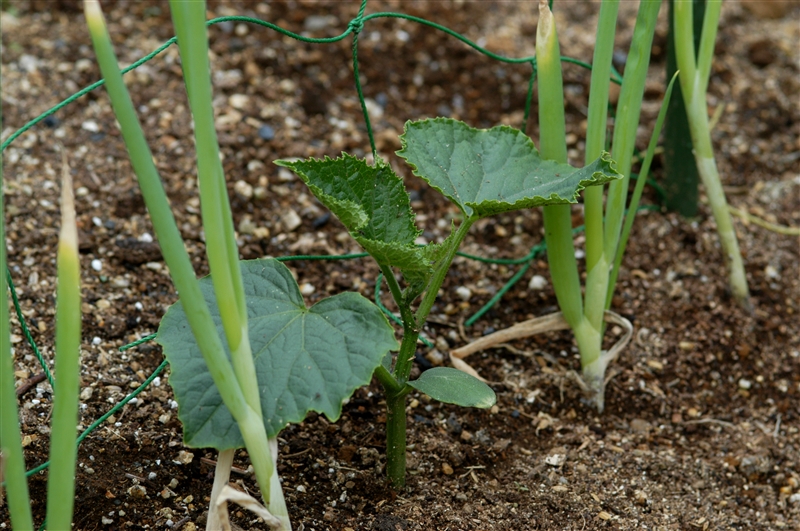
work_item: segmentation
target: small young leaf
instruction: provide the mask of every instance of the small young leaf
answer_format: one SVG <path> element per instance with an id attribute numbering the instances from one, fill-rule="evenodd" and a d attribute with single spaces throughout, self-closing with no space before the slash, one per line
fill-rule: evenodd
<path id="1" fill-rule="evenodd" d="M 507 126 L 500 126 L 487 130 L 474 129 L 459 121 L 443 118 L 407 122 L 401 139 L 402 149 L 396 153 L 411 165 L 414 173 L 446 196 L 468 216 L 486 217 L 503 212 L 539 206 L 577 202 L 578 193 L 586 186 L 601 184 L 621 177 L 614 168 L 614 163 L 606 152 L 594 163 L 580 169 L 553 161 L 541 159 L 532 141 L 520 131 Z"/>
<path id="2" fill-rule="evenodd" d="M 414 241 L 420 233 L 414 224 L 414 214 L 410 207 L 410 200 L 400 177 L 386 164 L 370 166 L 363 160 L 345 154 L 340 158 L 311 159 L 296 161 L 275 160 L 277 165 L 289 168 L 301 177 L 315 196 L 338 217 L 351 234 L 378 263 L 400 268 L 404 275 L 428 277 L 431 270 L 431 262 L 426 253 L 415 245 Z"/>
<path id="3" fill-rule="evenodd" d="M 382 164 L 370 166 L 363 160 L 344 154 L 341 158 L 310 159 L 297 161 L 274 161 L 277 165 L 287 167 L 299 175 L 321 202 L 331 210 L 353 234 L 367 239 L 390 243 L 412 244 L 420 232 L 414 225 L 414 216 L 410 206 L 410 200 L 401 180 L 388 165 Z"/>
<path id="4" fill-rule="evenodd" d="M 437 367 L 426 371 L 416 380 L 407 382 L 408 385 L 439 401 L 466 407 L 488 408 L 496 404 L 496 395 L 490 387 L 476 378 L 460 370 L 448 367 Z"/>
<path id="5" fill-rule="evenodd" d="M 289 423 L 302 421 L 309 411 L 318 411 L 335 421 L 341 413 L 342 403 L 355 389 L 368 383 L 387 352 L 397 348 L 393 329 L 377 307 L 358 293 L 343 293 L 323 300 L 308 309 L 288 268 L 276 260 L 263 259 L 241 262 L 248 314 L 249 335 L 259 383 L 264 421 L 268 436 L 273 437 Z M 182 306 L 179 301 L 168 310 L 159 327 L 157 339 L 171 365 L 170 382 L 179 404 L 179 416 L 184 426 L 184 443 L 193 447 L 212 447 L 220 450 L 242 447 L 243 441 L 237 425 L 218 393 L 190 329 Z M 211 310 L 214 321 L 222 336 L 221 322 L 210 276 L 200 280 L 202 293 Z"/>

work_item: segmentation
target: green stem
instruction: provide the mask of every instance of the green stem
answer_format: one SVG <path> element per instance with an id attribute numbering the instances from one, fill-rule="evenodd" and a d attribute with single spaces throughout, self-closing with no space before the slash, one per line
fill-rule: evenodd
<path id="1" fill-rule="evenodd" d="M 387 443 L 386 453 L 387 459 L 387 475 L 394 488 L 400 488 L 405 486 L 406 468 L 406 428 L 405 395 L 400 394 L 396 395 L 387 395 L 387 419 L 386 423 Z"/>
<path id="2" fill-rule="evenodd" d="M 403 390 L 403 386 L 399 384 L 389 370 L 382 365 L 380 365 L 375 369 L 374 375 L 383 386 L 387 394 L 398 394 Z"/>
<path id="3" fill-rule="evenodd" d="M 596 35 L 596 45 L 593 58 L 587 130 L 585 160 L 587 164 L 599 157 L 605 148 L 608 117 L 608 98 L 616 22 L 619 4 L 618 0 L 601 2 Z M 591 186 L 584 190 L 584 213 L 586 232 L 586 292 L 584 298 L 584 316 L 597 331 L 603 331 L 603 317 L 605 306 L 605 294 L 609 280 L 609 260 L 604 251 L 603 201 L 605 186 Z"/>
<path id="4" fill-rule="evenodd" d="M 194 121 L 199 189 L 208 260 L 217 301 L 227 341 L 231 351 L 234 370 L 248 404 L 257 412 L 261 411 L 260 397 L 255 367 L 249 343 L 246 304 L 231 213 L 215 128 L 212 100 L 211 77 L 208 56 L 208 38 L 205 20 L 205 2 L 188 2 L 180 0 L 170 0 L 170 7 L 176 31 L 188 97 Z"/>
<path id="5" fill-rule="evenodd" d="M 58 379 L 54 394 L 50 457 L 51 464 L 48 477 L 46 521 L 49 529 L 71 529 L 74 503 L 76 444 L 80 379 L 81 300 L 80 287 L 80 267 L 77 231 L 71 178 L 65 162 L 62 185 L 62 220 L 57 259 L 58 279 L 56 313 L 56 361 L 55 371 Z"/>
<path id="6" fill-rule="evenodd" d="M 387 454 L 387 476 L 394 487 L 399 488 L 405 486 L 406 466 L 406 396 L 410 389 L 405 383 L 408 379 L 413 362 L 419 330 L 414 330 L 404 335 L 398 355 L 393 377 L 382 365 L 376 371 L 376 375 L 383 384 L 386 392 L 387 412 L 386 438 Z"/>
<path id="7" fill-rule="evenodd" d="M 669 83 L 655 125 L 641 169 L 632 195 L 627 214 L 625 218 L 620 241 L 611 272 L 606 299 L 610 299 L 613 295 L 621 264 L 644 187 L 654 155 L 664 122 L 670 107 L 670 103 L 678 73 L 675 73 Z"/>
<path id="8" fill-rule="evenodd" d="M 692 218 L 697 215 L 699 191 L 698 187 L 699 175 L 693 153 L 693 147 L 682 90 L 678 84 L 670 100 L 664 126 L 663 151 L 662 161 L 664 166 L 663 175 L 664 203 L 668 210 L 678 212 L 683 218 Z M 678 70 L 675 54 L 675 39 L 674 12 L 676 0 L 669 0 L 666 69 L 666 78 L 668 82 Z M 692 0 L 694 16 L 693 37 L 695 48 L 699 48 L 706 0 Z"/>
<path id="9" fill-rule="evenodd" d="M 404 329 L 404 335 L 419 329 L 418 325 L 410 306 L 410 301 L 406 302 L 405 297 L 403 297 L 402 291 L 395 277 L 391 267 L 387 265 L 379 265 L 381 270 L 396 304 L 400 311 Z"/>
<path id="10" fill-rule="evenodd" d="M 605 367 L 602 356 L 602 325 L 598 330 L 587 319 L 583 319 L 578 325 L 572 328 L 579 349 L 580 355 L 583 379 L 590 389 L 592 399 L 599 413 L 603 411 L 604 403 L 604 395 Z"/>
<path id="11" fill-rule="evenodd" d="M 538 73 L 539 115 L 540 135 L 540 151 L 542 158 L 565 163 L 567 159 L 562 75 L 560 57 L 560 51 L 554 18 L 545 0 L 539 0 L 539 20 L 537 29 L 536 50 Z M 570 326 L 574 329 L 583 318 L 583 305 L 572 233 L 571 204 L 544 206 L 543 212 L 549 269 L 560 308 Z"/>
<path id="12" fill-rule="evenodd" d="M 572 235 L 571 205 L 552 205 L 543 207 L 543 214 L 548 263 L 550 272 L 559 306 L 566 320 L 574 330 L 583 319 L 583 303 Z"/>
<path id="13" fill-rule="evenodd" d="M 416 345 L 421 325 L 424 323 L 434 303 L 439 290 L 460 245 L 476 218 L 466 218 L 456 231 L 445 256 L 438 262 L 416 314 L 411 314 L 410 309 L 404 302 L 398 286 L 392 287 L 393 276 L 390 268 L 382 266 L 382 271 L 401 309 L 404 325 L 404 335 L 397 357 L 393 376 L 383 367 L 379 367 L 375 373 L 383 385 L 387 395 L 387 475 L 393 486 L 399 488 L 405 485 L 406 465 L 406 396 L 412 389 L 405 385 L 409 378 L 416 350 Z"/>
<path id="14" fill-rule="evenodd" d="M 416 345 L 419 335 L 419 329 L 412 329 L 410 330 L 405 330 L 400 349 L 398 353 L 394 371 L 394 376 L 397 381 L 401 385 L 408 381 L 416 351 Z"/>
<path id="15" fill-rule="evenodd" d="M 588 164 L 600 156 L 605 147 L 607 125 L 609 84 L 619 0 L 608 0 L 601 3 L 596 36 L 596 44 L 593 56 L 586 140 L 585 163 Z M 592 186 L 584 190 L 584 213 L 586 232 L 586 269 L 590 272 L 603 255 L 603 198 L 604 186 Z M 587 299 L 587 311 L 589 306 Z"/>
<path id="16" fill-rule="evenodd" d="M 217 461 L 215 469 L 210 499 L 210 506 L 208 511 L 207 524 L 207 529 L 217 529 L 221 527 L 217 505 L 217 499 L 223 487 L 227 485 L 229 481 L 236 449 L 226 449 L 218 452 Z"/>
<path id="17" fill-rule="evenodd" d="M 479 218 L 475 217 L 466 217 L 456 231 L 452 242 L 444 257 L 436 264 L 434 272 L 421 302 L 415 314 L 416 321 L 420 327 L 423 323 L 424 324 L 432 308 L 441 286 L 456 254 L 460 245 L 466 236 L 472 225 Z"/>
<path id="18" fill-rule="evenodd" d="M 14 382 L 14 364 L 10 340 L 10 324 L 8 306 L 8 287 L 5 274 L 0 274 L 0 326 L 0 454 L 0 466 L 4 473 L 7 489 L 8 511 L 13 529 L 33 529 L 33 524 L 28 486 L 25 471 L 25 462 L 21 442 L 19 417 Z M 7 271 L 6 245 L 0 245 L 0 272 Z M 0 208 L 4 205 L 2 171 L 2 156 L 0 153 Z M 5 242 L 4 216 L 0 216 L 0 241 Z"/>
<path id="19" fill-rule="evenodd" d="M 722 3 L 720 0 L 708 0 L 706 6 L 704 14 L 702 31 L 700 41 L 699 50 L 697 50 L 697 75 L 700 81 L 699 92 L 705 95 L 710 76 L 711 67 L 713 60 L 715 43 Z"/>
<path id="20" fill-rule="evenodd" d="M 127 148 L 165 260 L 169 268 L 171 278 L 179 294 L 188 321 L 213 380 L 226 406 L 241 428 L 245 422 L 254 422 L 263 426 L 263 421 L 249 406 L 239 385 L 232 366 L 226 357 L 222 342 L 199 287 L 192 265 L 173 216 L 159 176 L 129 95 L 121 76 L 99 4 L 96 0 L 86 0 L 86 16 L 100 67 L 106 82 L 106 86 Z M 257 471 L 257 479 L 264 475 L 268 478 L 272 473 L 272 460 L 263 460 L 269 468 L 263 472 Z M 255 435 L 250 437 L 250 443 L 267 448 L 267 439 L 264 433 L 263 440 L 256 441 Z M 262 484 L 258 479 L 263 495 L 268 496 L 269 482 Z"/>
<path id="21" fill-rule="evenodd" d="M 691 3 L 675 2 L 675 46 L 681 87 L 686 103 L 686 109 L 699 173 L 705 187 L 717 226 L 720 239 L 724 250 L 729 271 L 729 281 L 734 298 L 746 308 L 750 308 L 749 293 L 744 266 L 736 235 L 715 161 L 705 100 L 705 95 L 713 52 L 713 42 L 719 17 L 720 6 L 718 1 L 709 1 L 707 5 L 699 54 L 696 63 L 691 32 L 693 16 Z"/>
<path id="22" fill-rule="evenodd" d="M 628 190 L 632 160 L 640 114 L 653 37 L 659 9 L 661 4 L 660 0 L 643 0 L 640 4 L 631 45 L 626 64 L 623 82 L 618 102 L 612 146 L 612 156 L 618 163 L 618 171 L 623 175 L 622 179 L 612 182 L 609 187 L 606 210 L 606 222 L 604 236 L 605 255 L 611 260 L 615 256 L 618 245 Z M 610 300 L 606 300 L 606 309 L 610 304 Z"/>

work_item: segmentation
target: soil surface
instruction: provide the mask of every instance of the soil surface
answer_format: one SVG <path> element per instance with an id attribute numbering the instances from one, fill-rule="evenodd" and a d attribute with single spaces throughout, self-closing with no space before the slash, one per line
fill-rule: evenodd
<path id="1" fill-rule="evenodd" d="M 798 237 L 779 234 L 737 217 L 735 223 L 745 259 L 754 312 L 743 311 L 729 296 L 722 254 L 709 209 L 703 205 L 693 221 L 659 210 L 640 213 L 627 251 L 613 308 L 634 322 L 635 338 L 611 368 L 603 414 L 586 405 L 573 375 L 581 366 L 569 333 L 551 333 L 471 356 L 468 361 L 493 383 L 499 402 L 490 410 L 460 409 L 414 395 L 409 402 L 409 474 L 407 488 L 396 492 L 385 483 L 384 395 L 377 382 L 356 392 L 336 424 L 315 414 L 281 432 L 279 469 L 295 530 L 800 530 L 800 254 Z M 17 139 L 3 154 L 10 270 L 28 328 L 48 364 L 53 355 L 55 262 L 63 146 L 75 181 L 83 271 L 83 364 L 80 423 L 83 430 L 152 374 L 162 362 L 160 348 L 151 341 L 121 353 L 118 348 L 155 332 L 165 309 L 176 300 L 105 92 L 99 88 L 59 111 Z M 351 38 L 332 44 L 306 45 L 259 26 L 227 22 L 211 28 L 217 121 L 242 258 L 358 252 L 359 247 L 295 177 L 271 164 L 278 158 L 370 153 L 369 144 L 352 77 Z M 777 225 L 800 227 L 800 10 L 791 3 L 780 18 L 758 18 L 736 1 L 725 2 L 708 98 L 710 112 L 721 111 L 713 136 L 719 167 L 732 206 Z M 530 69 L 492 61 L 441 32 L 399 19 L 377 19 L 364 25 L 357 52 L 378 149 L 407 180 L 426 240 L 441 239 L 457 210 L 420 181 L 393 155 L 405 120 L 445 115 L 482 128 L 502 123 L 521 128 Z M 166 369 L 153 383 L 83 440 L 78 453 L 75 529 L 196 529 L 204 526 L 215 452 L 185 448 Z M 3 2 L 2 41 L 3 139 L 33 118 L 100 77 L 79 4 L 65 1 Z M 437 352 L 420 345 L 418 370 L 446 360 L 448 351 L 482 335 L 557 309 L 544 255 L 539 256 L 512 290 L 472 326 L 463 325 L 520 268 L 457 258 L 425 331 Z M 198 274 L 206 274 L 189 118 L 176 47 L 126 77 Z M 534 3 L 453 2 L 370 1 L 366 12 L 399 11 L 439 22 L 503 55 L 532 56 L 537 15 Z M 14 319 L 15 370 L 28 469 L 47 461 L 52 388 Z M 214 3 L 210 15 L 250 15 L 317 38 L 338 35 L 357 12 L 358 2 Z M 105 6 L 120 61 L 130 64 L 173 36 L 165 3 L 122 3 Z M 474 227 L 462 250 L 492 258 L 520 258 L 542 240 L 542 216 L 537 210 L 485 220 Z M 289 262 L 310 302 L 354 288 L 371 299 L 378 270 L 369 260 Z M 563 53 L 590 62 L 597 3 L 555 2 Z M 565 65 L 570 161 L 581 162 L 590 77 L 587 70 Z M 644 149 L 664 91 L 666 7 L 655 40 L 638 148 Z M 623 67 L 636 6 L 623 1 L 617 58 Z M 41 524 L 45 511 L 46 471 L 29 479 L 35 520 Z M 258 493 L 242 451 L 232 481 L 241 488 Z M 243 529 L 266 529 L 254 516 L 234 509 L 234 522 Z M 643 201 L 658 205 L 660 196 L 650 187 Z M 0 527 L 9 528 L 7 509 L 0 507 Z M 532 123 L 527 131 L 538 144 L 539 129 Z M 581 207 L 574 207 L 574 222 L 582 223 Z"/>

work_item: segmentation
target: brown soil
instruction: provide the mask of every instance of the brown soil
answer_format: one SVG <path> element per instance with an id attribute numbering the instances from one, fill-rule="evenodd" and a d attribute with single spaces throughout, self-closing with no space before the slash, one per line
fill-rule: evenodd
<path id="1" fill-rule="evenodd" d="M 707 207 L 692 221 L 659 211 L 639 215 L 622 270 L 614 309 L 634 321 L 636 338 L 613 367 L 603 415 L 585 406 L 571 373 L 580 367 L 569 333 L 536 337 L 469 358 L 494 385 L 499 403 L 490 411 L 461 409 L 414 396 L 409 408 L 409 480 L 407 489 L 395 493 L 385 484 L 382 389 L 376 383 L 357 392 L 336 424 L 316 415 L 282 432 L 280 470 L 295 529 L 374 530 L 800 530 L 800 285 L 798 240 L 736 220 L 755 309 L 750 315 L 730 300 L 720 247 Z M 53 356 L 54 272 L 62 143 L 76 184 L 84 276 L 82 429 L 98 418 L 160 366 L 161 350 L 152 342 L 120 354 L 118 347 L 154 332 L 165 309 L 177 299 L 161 257 L 105 93 L 97 89 L 22 136 L 4 154 L 9 262 L 25 317 L 46 359 Z M 358 251 L 357 246 L 301 185 L 270 163 L 277 158 L 369 153 L 369 146 L 352 81 L 350 40 L 328 45 L 304 45 L 264 28 L 229 23 L 211 29 L 220 138 L 243 258 Z M 733 206 L 781 225 L 800 226 L 800 81 L 800 11 L 795 7 L 779 19 L 757 19 L 733 0 L 724 5 L 709 99 L 711 110 L 725 106 L 713 136 L 721 172 Z M 165 374 L 79 446 L 75 529 L 194 529 L 203 525 L 215 453 L 192 448 L 193 461 L 180 465 L 181 429 Z M 490 61 L 444 34 L 394 18 L 368 22 L 358 52 L 379 149 L 406 176 L 409 172 L 393 155 L 404 120 L 445 114 L 477 126 L 521 125 L 529 68 Z M 3 136 L 100 77 L 82 16 L 72 2 L 3 2 L 2 32 Z M 205 273 L 189 120 L 175 47 L 127 78 L 199 275 Z M 543 256 L 491 311 L 461 335 L 459 325 L 491 297 L 518 268 L 457 259 L 426 333 L 443 350 L 557 308 L 552 288 L 528 289 L 532 275 L 549 276 Z M 373 1 L 367 11 L 401 11 L 440 22 L 507 56 L 531 55 L 536 22 L 535 3 Z M 357 3 L 303 2 L 213 5 L 213 15 L 249 14 L 299 32 L 316 15 L 314 36 L 338 35 L 357 11 Z M 172 36 L 166 5 L 121 3 L 106 9 L 120 61 L 130 64 Z M 463 250 L 490 257 L 521 257 L 543 237 L 539 211 L 488 219 L 474 228 Z M 343 262 L 291 262 L 299 280 L 316 288 L 309 301 L 352 288 L 371 298 L 378 269 L 365 259 Z M 28 469 L 47 461 L 51 387 L 39 382 L 19 396 Z M 590 61 L 596 4 L 555 2 L 564 54 Z M 571 160 L 581 161 L 589 76 L 577 66 L 565 66 Z M 419 221 L 429 241 L 443 236 L 437 221 L 452 216 L 456 209 L 409 175 Z M 643 113 L 640 148 L 644 147 L 663 92 L 666 16 L 663 11 Z M 14 322 L 16 374 L 20 387 L 42 371 Z M 46 471 L 29 480 L 36 523 L 44 519 Z M 624 2 L 618 49 L 627 50 L 635 7 Z M 244 529 L 264 529 L 252 516 L 236 511 L 235 522 Z M 253 477 L 243 472 L 232 479 L 250 492 L 257 489 Z M 466 302 L 455 293 L 460 285 L 472 291 Z M 0 507 L 1 527 L 9 527 L 7 509 Z M 236 466 L 247 469 L 247 456 L 239 455 Z M 644 201 L 659 201 L 651 189 Z"/>

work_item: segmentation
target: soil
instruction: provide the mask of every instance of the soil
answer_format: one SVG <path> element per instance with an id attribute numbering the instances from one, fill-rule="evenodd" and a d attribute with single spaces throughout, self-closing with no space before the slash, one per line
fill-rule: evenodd
<path id="1" fill-rule="evenodd" d="M 493 385 L 499 402 L 489 411 L 456 408 L 413 395 L 409 405 L 409 471 L 407 489 L 391 490 L 384 479 L 384 393 L 377 383 L 357 391 L 336 423 L 315 414 L 281 432 L 279 469 L 295 530 L 800 530 L 800 247 L 797 236 L 781 235 L 739 218 L 735 221 L 752 294 L 753 313 L 738 307 L 729 295 L 723 258 L 709 209 L 703 205 L 696 220 L 657 210 L 639 214 L 622 268 L 614 309 L 635 322 L 635 339 L 611 368 L 603 414 L 586 405 L 572 375 L 581 367 L 568 332 L 535 337 L 468 358 Z M 176 300 L 104 90 L 94 90 L 22 135 L 4 153 L 8 255 L 23 315 L 46 360 L 53 355 L 55 267 L 62 145 L 75 181 L 83 268 L 83 365 L 80 424 L 85 429 L 151 375 L 162 362 L 160 348 L 151 341 L 121 353 L 117 348 L 155 332 L 165 309 Z M 277 158 L 369 153 L 369 143 L 352 80 L 351 39 L 324 45 L 303 44 L 262 27 L 228 22 L 210 29 L 218 126 L 242 258 L 357 252 L 359 247 L 296 180 L 270 163 Z M 800 227 L 800 8 L 791 3 L 778 18 L 758 18 L 736 1 L 725 2 L 708 98 L 711 111 L 723 109 L 713 136 L 722 177 L 732 206 L 779 225 Z M 440 239 L 456 209 L 414 177 L 394 155 L 405 120 L 446 114 L 478 127 L 522 124 L 530 67 L 493 62 L 445 34 L 400 19 L 378 19 L 366 23 L 357 51 L 379 152 L 406 177 L 426 240 Z M 78 453 L 75 529 L 195 529 L 204 525 L 215 452 L 184 447 L 166 370 L 136 398 L 85 438 Z M 3 138 L 100 76 L 77 2 L 3 2 L 2 31 Z M 206 274 L 189 120 L 176 47 L 126 77 L 198 274 Z M 457 258 L 425 332 L 442 354 L 479 336 L 557 310 L 552 286 L 528 285 L 534 274 L 549 278 L 545 256 L 539 256 L 519 283 L 471 327 L 462 326 L 519 268 Z M 535 3 L 373 1 L 366 12 L 401 11 L 439 22 L 502 54 L 519 57 L 533 54 L 536 18 Z M 47 461 L 51 389 L 15 320 L 12 325 L 23 437 L 28 469 Z M 248 14 L 317 37 L 338 35 L 357 12 L 357 3 L 296 1 L 263 3 L 213 3 L 209 15 Z M 131 64 L 172 36 L 166 4 L 119 2 L 105 7 L 120 61 Z M 542 239 L 541 213 L 531 211 L 486 220 L 475 227 L 462 250 L 487 257 L 522 257 Z M 372 297 L 378 269 L 367 259 L 334 262 L 290 261 L 299 283 L 313 286 L 308 302 L 348 289 Z M 563 54 L 590 61 L 597 3 L 555 2 Z M 590 75 L 575 65 L 565 65 L 570 159 L 581 162 Z M 639 148 L 644 149 L 664 90 L 666 12 L 663 8 L 645 97 Z M 35 522 L 42 523 L 45 510 L 46 471 L 29 479 Z M 618 49 L 624 63 L 636 6 L 623 2 Z M 244 452 L 238 453 L 233 481 L 241 488 L 258 492 Z M 234 510 L 234 522 L 245 529 L 265 529 L 253 516 Z M 435 356 L 420 344 L 420 371 Z M 650 187 L 643 201 L 658 205 L 659 197 Z M 0 507 L 0 527 L 9 528 L 7 509 Z M 538 143 L 539 129 L 532 123 L 527 131 Z M 654 176 L 662 178 L 661 161 L 655 161 Z"/>

